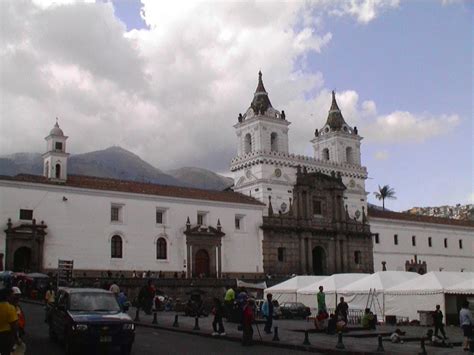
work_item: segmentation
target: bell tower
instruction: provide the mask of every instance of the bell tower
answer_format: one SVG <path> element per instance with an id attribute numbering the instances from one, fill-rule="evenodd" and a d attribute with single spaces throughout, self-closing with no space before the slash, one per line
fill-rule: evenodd
<path id="1" fill-rule="evenodd" d="M 244 114 L 239 114 L 238 121 L 234 126 L 238 141 L 237 156 L 232 160 L 231 167 L 234 178 L 234 190 L 256 198 L 267 204 L 269 199 L 273 198 L 272 203 L 287 206 L 291 195 L 291 188 L 293 184 L 290 176 L 294 175 L 293 168 L 282 162 L 289 154 L 288 137 L 288 127 L 290 123 L 286 118 L 285 112 L 276 110 L 272 105 L 262 79 L 262 73 L 259 71 L 257 87 L 250 105 Z"/>
<path id="2" fill-rule="evenodd" d="M 45 139 L 47 144 L 47 151 L 42 155 L 43 159 L 43 175 L 50 180 L 60 181 L 65 182 L 67 179 L 67 162 L 69 153 L 66 153 L 66 141 L 68 137 L 64 135 L 64 134 L 58 123 L 58 119 L 56 117 L 56 122 L 49 134 Z"/>
<path id="3" fill-rule="evenodd" d="M 355 217 L 360 220 L 364 208 L 367 212 L 367 206 L 365 184 L 366 174 L 361 174 L 360 170 L 365 168 L 361 166 L 361 140 L 363 139 L 358 133 L 357 127 L 352 128 L 346 123 L 336 100 L 336 94 L 332 90 L 332 102 L 325 125 L 319 130 L 315 130 L 314 137 L 311 141 L 314 149 L 314 158 L 318 161 L 325 164 L 329 164 L 334 170 L 342 173 L 343 182 L 347 188 L 344 194 L 344 198 L 351 218 Z"/>

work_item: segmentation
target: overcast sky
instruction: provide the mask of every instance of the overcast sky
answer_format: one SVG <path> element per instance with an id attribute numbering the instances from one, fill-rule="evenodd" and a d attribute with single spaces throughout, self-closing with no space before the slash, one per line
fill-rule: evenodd
<path id="1" fill-rule="evenodd" d="M 414 1 L 392 0 L 347 0 L 235 2 L 165 1 L 137 0 L 91 3 L 68 1 L 43 1 L 1 0 L 0 5 L 0 154 L 19 152 L 45 152 L 44 139 L 58 116 L 60 125 L 68 137 L 68 152 L 76 154 L 118 145 L 133 152 L 162 170 L 185 166 L 199 166 L 229 175 L 229 161 L 235 156 L 237 145 L 234 129 L 238 114 L 248 108 L 257 83 L 257 72 L 262 69 L 265 86 L 275 109 L 285 110 L 290 126 L 290 151 L 311 156 L 312 131 L 324 125 L 330 104 L 330 92 L 333 88 L 347 123 L 358 128 L 364 138 L 362 162 L 370 171 L 366 190 L 372 193 L 380 185 L 388 184 L 396 190 L 397 200 L 386 202 L 387 207 L 397 210 L 420 206 L 473 202 L 473 145 L 472 30 L 473 2 L 452 0 Z"/>

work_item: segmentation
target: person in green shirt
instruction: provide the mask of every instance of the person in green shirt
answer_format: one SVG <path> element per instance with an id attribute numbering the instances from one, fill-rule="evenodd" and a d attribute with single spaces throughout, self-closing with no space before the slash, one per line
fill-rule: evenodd
<path id="1" fill-rule="evenodd" d="M 228 319 L 231 316 L 233 304 L 235 299 L 235 292 L 232 287 L 228 286 L 224 297 L 224 305 L 225 315 Z"/>
<path id="2" fill-rule="evenodd" d="M 318 313 L 327 312 L 326 307 L 325 298 L 325 294 L 323 291 L 323 286 L 319 286 L 319 292 L 317 293 L 317 297 Z"/>

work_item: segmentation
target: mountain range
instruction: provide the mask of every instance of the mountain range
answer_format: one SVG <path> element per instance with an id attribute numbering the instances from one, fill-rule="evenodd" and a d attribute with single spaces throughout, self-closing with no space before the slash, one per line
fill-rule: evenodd
<path id="1" fill-rule="evenodd" d="M 144 161 L 137 155 L 118 146 L 114 146 L 106 149 L 82 154 L 71 155 L 68 160 L 68 174 L 77 175 L 85 175 L 160 184 L 218 190 L 222 190 L 234 184 L 232 179 L 202 168 L 192 167 L 185 167 L 165 172 Z M 6 175 L 13 176 L 20 173 L 42 175 L 43 171 L 43 161 L 41 153 L 15 153 L 0 157 L 0 175 Z"/>

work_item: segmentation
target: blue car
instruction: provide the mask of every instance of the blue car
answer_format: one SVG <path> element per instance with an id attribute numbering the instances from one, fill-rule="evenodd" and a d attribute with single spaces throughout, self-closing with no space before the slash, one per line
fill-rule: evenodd
<path id="1" fill-rule="evenodd" d="M 122 312 L 114 294 L 106 290 L 89 288 L 61 288 L 57 294 L 56 301 L 48 316 L 50 339 L 64 342 L 66 355 L 76 354 L 89 354 L 101 349 L 117 348 L 124 355 L 130 355 L 135 336 L 134 332 L 135 328 L 132 320 L 128 314 Z"/>

